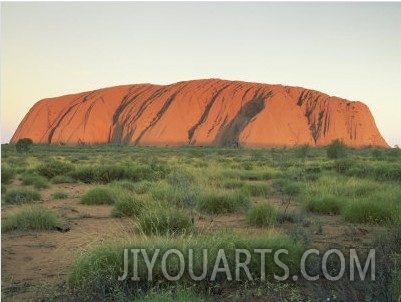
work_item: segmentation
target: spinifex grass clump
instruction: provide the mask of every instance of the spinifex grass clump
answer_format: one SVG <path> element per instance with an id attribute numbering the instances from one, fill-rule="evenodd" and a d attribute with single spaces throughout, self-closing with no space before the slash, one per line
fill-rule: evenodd
<path id="1" fill-rule="evenodd" d="M 6 232 L 14 230 L 27 231 L 33 230 L 38 231 L 52 230 L 57 226 L 58 220 L 55 214 L 48 209 L 41 207 L 29 207 L 31 208 L 26 208 L 7 218 L 6 218 L 2 224 L 2 231 Z"/>
<path id="2" fill-rule="evenodd" d="M 179 235 L 189 233 L 193 230 L 193 224 L 189 216 L 181 210 L 173 207 L 156 207 L 158 206 L 148 209 L 140 215 L 137 226 L 137 230 L 141 233 L 148 235 Z"/>
<path id="3" fill-rule="evenodd" d="M 40 201 L 41 197 L 40 193 L 36 191 L 27 189 L 25 188 L 22 188 L 18 189 L 14 189 L 6 192 L 5 199 L 5 203 L 16 204 L 27 203 L 35 201 Z"/>
<path id="4" fill-rule="evenodd" d="M 248 224 L 252 226 L 263 227 L 273 227 L 277 222 L 277 210 L 270 204 L 261 204 L 253 206 L 248 210 L 247 216 L 247 220 Z"/>
<path id="5" fill-rule="evenodd" d="M 258 197 L 263 197 L 265 198 L 271 195 L 272 194 L 272 190 L 270 185 L 266 183 L 262 182 L 264 183 L 247 183 L 243 186 L 243 190 L 244 190 L 248 191 L 251 196 Z"/>
<path id="6" fill-rule="evenodd" d="M 340 196 L 326 195 L 328 196 L 315 197 L 311 197 L 306 200 L 305 201 L 304 205 L 307 211 L 317 213 L 335 215 L 340 215 L 341 211 L 346 204 L 347 200 Z"/>
<path id="7" fill-rule="evenodd" d="M 113 216 L 118 217 L 124 216 L 131 217 L 136 217 L 140 216 L 149 205 L 152 201 L 148 199 L 141 196 L 130 196 L 128 195 L 120 199 L 115 203 L 113 211 Z"/>
<path id="8" fill-rule="evenodd" d="M 207 291 L 210 282 L 217 284 L 248 284 L 253 280 L 259 280 L 264 277 L 268 280 L 273 280 L 275 274 L 281 277 L 285 275 L 283 268 L 274 262 L 274 255 L 279 249 L 287 250 L 288 254 L 280 253 L 278 259 L 288 267 L 289 276 L 299 271 L 299 265 L 302 252 L 301 246 L 285 235 L 267 234 L 263 236 L 242 236 L 230 233 L 216 233 L 218 234 L 186 237 L 150 237 L 146 239 L 127 242 L 103 245 L 81 256 L 72 266 L 68 278 L 71 289 L 84 292 L 100 300 L 111 298 L 114 292 L 125 293 L 130 296 L 134 295 L 142 288 L 163 287 L 168 284 L 181 285 L 197 285 Z M 242 268 L 236 274 L 236 262 L 244 263 L 249 255 L 249 276 Z M 132 250 L 138 253 L 136 275 L 137 281 L 130 280 L 133 275 L 134 259 Z M 144 260 L 144 252 L 150 261 L 154 257 L 154 269 L 148 270 Z M 216 265 L 221 268 L 225 259 L 229 272 L 214 272 Z M 127 253 L 127 274 L 124 278 L 124 253 Z M 166 273 L 170 276 L 179 276 L 175 282 L 166 278 Z M 270 249 L 272 251 L 261 256 L 260 249 Z M 262 276 L 262 258 L 265 263 L 264 270 L 266 276 Z M 193 276 L 199 277 L 197 281 L 193 280 Z M 165 256 L 167 251 L 171 253 L 168 257 Z M 181 261 L 178 253 L 182 254 Z M 181 263 L 184 267 L 183 271 Z"/>
<path id="9" fill-rule="evenodd" d="M 81 198 L 81 203 L 89 205 L 115 204 L 115 198 L 112 191 L 110 189 L 102 187 L 99 187 L 88 190 Z"/>
<path id="10" fill-rule="evenodd" d="M 40 165 L 36 168 L 36 170 L 39 174 L 44 176 L 50 179 L 56 176 L 61 175 L 65 175 L 70 172 L 74 170 L 75 166 L 69 163 L 55 160 L 51 160 L 47 162 Z"/>
<path id="11" fill-rule="evenodd" d="M 219 214 L 232 213 L 240 210 L 245 208 L 249 205 L 250 201 L 249 192 L 242 190 L 226 190 L 226 191 L 214 189 L 214 190 L 205 191 L 201 193 L 198 197 L 198 207 L 199 211 L 204 212 L 210 214 Z"/>
<path id="12" fill-rule="evenodd" d="M 24 173 L 21 177 L 22 184 L 25 185 L 32 185 L 37 189 L 47 188 L 50 187 L 50 184 L 46 177 L 37 174 L 31 173 Z"/>
<path id="13" fill-rule="evenodd" d="M 400 220 L 401 216 L 401 204 L 397 202 L 386 199 L 382 199 L 377 195 L 372 195 L 374 196 L 359 199 L 347 204 L 345 208 L 343 209 L 342 214 L 346 221 L 354 223 L 360 223 L 377 224 L 381 225 L 386 224 L 391 224 L 395 223 Z"/>
<path id="14" fill-rule="evenodd" d="M 1 168 L 1 182 L 2 184 L 6 184 L 10 183 L 13 178 L 14 178 L 15 174 L 15 170 L 7 165 L 3 165 L 2 163 Z"/>

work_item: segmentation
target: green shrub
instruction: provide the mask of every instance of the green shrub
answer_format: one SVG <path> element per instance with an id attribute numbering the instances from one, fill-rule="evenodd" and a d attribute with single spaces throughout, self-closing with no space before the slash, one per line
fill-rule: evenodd
<path id="1" fill-rule="evenodd" d="M 140 216 L 138 221 L 137 228 L 140 232 L 149 235 L 175 235 L 184 234 L 190 232 L 193 228 L 193 224 L 190 218 L 182 211 L 176 208 L 170 208 L 158 207 L 154 209 L 150 209 L 144 213 Z"/>
<path id="2" fill-rule="evenodd" d="M 6 232 L 14 230 L 27 231 L 33 230 L 38 231 L 52 230 L 57 226 L 58 220 L 55 214 L 49 210 L 45 208 L 39 207 L 34 207 L 30 208 L 26 208 L 7 218 L 6 218 L 2 224 L 2 231 Z"/>
<path id="3" fill-rule="evenodd" d="M 264 257 L 267 278 L 272 279 L 274 274 L 283 276 L 283 270 L 274 261 L 274 253 L 280 249 L 288 249 L 288 255 L 280 253 L 280 260 L 288 266 L 290 276 L 299 272 L 299 265 L 302 254 L 302 248 L 289 237 L 284 235 L 267 234 L 263 236 L 257 235 L 250 235 L 242 236 L 229 233 L 218 233 L 211 235 L 176 237 L 150 237 L 141 240 L 137 238 L 128 242 L 120 243 L 104 244 L 80 256 L 71 267 L 68 278 L 68 282 L 72 290 L 92 294 L 92 300 L 105 300 L 109 297 L 116 298 L 112 293 L 119 292 L 131 296 L 144 288 L 151 289 L 157 287 L 166 288 L 169 283 L 163 275 L 162 266 L 166 269 L 169 275 L 176 276 L 180 269 L 180 263 L 174 254 L 168 257 L 165 267 L 161 264 L 162 258 L 166 251 L 174 248 L 182 253 L 185 265 L 189 263 L 189 249 L 193 251 L 192 267 L 194 276 L 201 276 L 206 266 L 206 275 L 203 281 L 198 281 L 199 289 L 204 289 L 204 294 L 208 294 L 211 278 L 219 250 L 224 250 L 227 265 L 234 280 L 229 282 L 225 273 L 218 273 L 213 284 L 248 284 L 249 280 L 245 274 L 244 270 L 239 271 L 239 281 L 234 281 L 236 277 L 235 269 L 236 265 L 236 250 L 245 249 L 249 251 L 251 259 L 248 266 L 250 272 L 253 279 L 260 279 L 261 273 L 261 254 L 253 251 L 257 249 L 262 249 L 267 247 L 273 251 Z M 118 281 L 118 277 L 122 275 L 122 269 L 124 265 L 124 249 L 128 250 L 135 249 L 143 249 L 151 260 L 157 249 L 159 249 L 152 271 L 152 281 L 148 277 L 148 270 L 141 252 L 138 256 L 139 258 L 137 270 L 139 281 L 132 282 L 130 273 L 124 281 Z M 173 286 L 193 286 L 194 282 L 189 275 L 189 271 L 186 265 L 182 278 L 175 282 Z M 128 267 L 133 268 L 133 257 L 129 252 Z M 204 248 L 207 253 L 207 260 L 204 262 L 203 253 Z M 241 254 L 240 258 L 242 262 L 245 255 Z M 102 289 L 108 288 L 107 293 Z"/>
<path id="4" fill-rule="evenodd" d="M 135 183 L 133 190 L 136 194 L 144 194 L 148 193 L 151 189 L 153 186 L 155 184 L 149 181 L 143 180 L 145 181 L 142 181 Z"/>
<path id="5" fill-rule="evenodd" d="M 300 194 L 301 190 L 301 189 L 300 185 L 294 182 L 288 182 L 284 184 L 283 190 L 284 194 L 285 194 L 290 197 L 294 197 Z"/>
<path id="6" fill-rule="evenodd" d="M 367 198 L 359 199 L 347 204 L 342 211 L 342 215 L 346 221 L 353 223 L 362 223 L 383 225 L 384 224 L 390 224 L 399 220 L 401 216 L 401 207 L 390 201 L 377 199 L 376 196 L 371 196 L 373 197 Z"/>
<path id="7" fill-rule="evenodd" d="M 277 211 L 271 204 L 267 204 L 263 204 L 255 205 L 250 208 L 247 214 L 247 220 L 248 224 L 252 226 L 263 227 L 272 227 L 276 224 L 277 220 Z"/>
<path id="8" fill-rule="evenodd" d="M 68 193 L 64 191 L 60 190 L 58 190 L 51 194 L 52 198 L 57 199 L 63 199 L 68 198 Z"/>
<path id="9" fill-rule="evenodd" d="M 65 162 L 54 160 L 49 160 L 49 161 L 43 164 L 39 165 L 36 169 L 36 170 L 39 174 L 44 176 L 50 179 L 56 176 L 61 175 L 65 175 L 70 172 L 74 170 L 75 167 L 72 164 Z"/>
<path id="10" fill-rule="evenodd" d="M 251 196 L 258 197 L 263 197 L 265 198 L 272 194 L 271 186 L 269 184 L 265 183 L 247 183 L 242 189 L 248 191 Z"/>
<path id="11" fill-rule="evenodd" d="M 2 165 L 1 168 L 1 182 L 2 184 L 6 184 L 10 183 L 13 178 L 14 178 L 15 174 L 15 170 L 10 167 L 6 165 Z"/>
<path id="12" fill-rule="evenodd" d="M 216 191 L 202 192 L 198 197 L 198 206 L 199 211 L 211 214 L 220 214 L 231 213 L 242 209 L 248 206 L 250 201 L 249 193 L 243 190 L 225 191 Z"/>
<path id="13" fill-rule="evenodd" d="M 306 200 L 304 204 L 306 210 L 310 212 L 331 215 L 339 215 L 344 206 L 345 206 L 346 202 L 344 198 L 339 196 L 332 196 L 328 196 L 316 197 L 312 197 Z"/>
<path id="14" fill-rule="evenodd" d="M 32 139 L 28 138 L 21 138 L 23 139 L 19 139 L 16 144 L 16 148 L 17 152 L 22 153 L 22 152 L 26 152 L 30 151 L 31 147 L 33 144 L 33 143 Z"/>
<path id="15" fill-rule="evenodd" d="M 27 203 L 35 201 L 39 201 L 41 198 L 41 196 L 39 192 L 33 190 L 29 190 L 24 188 L 19 188 L 21 189 L 14 189 L 6 192 L 5 199 L 5 203 L 16 204 Z"/>
<path id="16" fill-rule="evenodd" d="M 1 184 L 1 193 L 2 195 L 6 193 L 7 191 L 7 187 L 3 184 Z"/>
<path id="17" fill-rule="evenodd" d="M 331 142 L 331 143 L 327 148 L 327 157 L 330 159 L 336 159 L 347 156 L 346 155 L 346 146 L 344 142 L 339 140 L 340 139 L 336 139 Z"/>
<path id="18" fill-rule="evenodd" d="M 224 180 L 221 185 L 222 185 L 223 188 L 230 189 L 236 189 L 241 188 L 245 186 L 246 182 L 242 181 L 243 180 L 231 179 L 226 179 L 228 180 Z"/>
<path id="19" fill-rule="evenodd" d="M 24 173 L 21 177 L 22 184 L 25 185 L 32 185 L 36 188 L 34 189 L 41 189 L 50 187 L 50 184 L 46 177 L 40 175 L 29 173 Z"/>
<path id="20" fill-rule="evenodd" d="M 350 158 L 340 158 L 342 159 L 337 159 L 334 164 L 334 167 L 337 172 L 341 174 L 345 174 L 347 172 L 353 167 L 355 160 Z"/>
<path id="21" fill-rule="evenodd" d="M 120 216 L 137 217 L 144 211 L 150 201 L 140 197 L 131 197 L 129 198 L 125 198 L 124 200 L 118 201 L 115 203 L 113 211 L 113 216 L 120 217 Z"/>
<path id="22" fill-rule="evenodd" d="M 101 187 L 97 187 L 89 190 L 81 197 L 81 203 L 89 205 L 115 204 L 115 198 L 112 191 L 106 188 Z"/>
<path id="23" fill-rule="evenodd" d="M 310 152 L 311 148 L 309 144 L 304 144 L 295 148 L 295 153 L 298 158 L 303 159 L 307 158 Z"/>

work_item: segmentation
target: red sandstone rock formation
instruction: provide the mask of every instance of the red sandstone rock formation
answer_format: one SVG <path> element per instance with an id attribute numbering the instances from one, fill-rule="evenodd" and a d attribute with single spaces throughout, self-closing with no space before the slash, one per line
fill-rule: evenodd
<path id="1" fill-rule="evenodd" d="M 10 143 L 16 143 L 20 138 L 29 137 L 36 143 L 63 143 L 68 144 L 123 143 L 137 145 L 212 145 L 225 146 L 235 144 L 248 147 L 289 146 L 304 144 L 319 146 L 330 144 L 333 139 L 342 139 L 348 146 L 355 147 L 373 146 L 388 147 L 377 128 L 373 117 L 365 104 L 329 96 L 323 93 L 298 87 L 210 79 L 181 82 L 165 86 L 146 84 L 111 87 L 93 91 L 41 100 L 32 107 L 19 126 Z"/>

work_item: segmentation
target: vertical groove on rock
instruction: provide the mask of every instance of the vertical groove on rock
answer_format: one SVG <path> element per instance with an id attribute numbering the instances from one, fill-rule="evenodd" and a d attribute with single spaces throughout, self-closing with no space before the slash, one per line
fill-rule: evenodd
<path id="1" fill-rule="evenodd" d="M 202 115 L 196 124 L 191 127 L 188 131 L 188 142 L 191 143 L 193 136 L 197 128 L 206 121 L 207 118 L 210 110 L 217 98 L 226 88 L 230 86 L 231 85 L 226 85 L 216 92 L 205 108 L 205 109 Z"/>
<path id="2" fill-rule="evenodd" d="M 251 121 L 254 117 L 258 115 L 265 107 L 265 101 L 273 95 L 272 90 L 266 94 L 259 94 L 259 90 L 257 90 L 253 99 L 248 102 L 242 107 L 238 113 L 232 120 L 232 121 L 225 126 L 222 126 L 219 131 L 214 140 L 214 144 L 221 146 L 230 146 L 234 145 L 238 146 L 239 142 L 239 135 Z"/>

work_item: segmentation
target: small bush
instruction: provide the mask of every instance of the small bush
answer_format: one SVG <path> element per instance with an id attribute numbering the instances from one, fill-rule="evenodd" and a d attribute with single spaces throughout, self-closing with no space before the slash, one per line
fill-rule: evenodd
<path id="1" fill-rule="evenodd" d="M 311 147 L 310 146 L 309 144 L 304 144 L 295 148 L 295 153 L 298 158 L 303 159 L 307 158 L 310 152 Z"/>
<path id="2" fill-rule="evenodd" d="M 193 225 L 191 219 L 185 213 L 180 210 L 176 208 L 157 208 L 153 210 L 149 210 L 139 217 L 137 228 L 140 232 L 149 235 L 173 235 L 184 234 L 189 232 L 193 230 Z"/>
<path id="3" fill-rule="evenodd" d="M 30 151 L 31 147 L 33 144 L 33 143 L 32 139 L 28 138 L 23 138 L 19 140 L 18 141 L 16 144 L 16 148 L 17 152 L 22 153 L 22 152 L 26 152 Z"/>
<path id="4" fill-rule="evenodd" d="M 333 196 L 325 196 L 321 197 L 313 197 L 306 200 L 304 205 L 307 211 L 311 212 L 316 213 L 331 215 L 339 215 L 344 206 L 345 206 L 346 202 L 343 197 Z"/>
<path id="5" fill-rule="evenodd" d="M 58 190 L 53 193 L 52 194 L 52 198 L 57 199 L 63 199 L 68 198 L 68 193 L 64 191 L 60 190 Z"/>
<path id="6" fill-rule="evenodd" d="M 65 175 L 70 172 L 73 171 L 75 167 L 72 164 L 55 160 L 51 160 L 41 165 L 39 165 L 36 169 L 36 170 L 39 174 L 44 176 L 50 179 L 56 176 L 61 175 Z"/>
<path id="7" fill-rule="evenodd" d="M 110 297 L 110 293 L 118 292 L 124 295 L 130 295 L 140 292 L 145 288 L 150 291 L 155 287 L 167 285 L 167 280 L 163 275 L 162 268 L 166 270 L 170 276 L 177 276 L 180 269 L 180 263 L 175 255 L 168 257 L 166 265 L 162 265 L 162 257 L 166 251 L 174 248 L 183 254 L 185 264 L 189 263 L 189 250 L 193 250 L 193 274 L 200 277 L 206 270 L 206 275 L 203 281 L 197 282 L 207 295 L 210 286 L 210 282 L 219 250 L 224 250 L 227 261 L 227 265 L 234 279 L 235 278 L 236 256 L 236 250 L 245 249 L 251 253 L 251 261 L 248 266 L 253 279 L 260 279 L 262 263 L 261 257 L 265 263 L 265 271 L 270 273 L 265 275 L 272 280 L 274 273 L 282 277 L 283 271 L 274 261 L 274 253 L 280 249 L 288 249 L 288 255 L 281 253 L 280 260 L 288 266 L 290 276 L 299 272 L 299 265 L 302 254 L 302 247 L 288 236 L 272 234 L 242 236 L 225 232 L 221 232 L 210 235 L 175 237 L 150 237 L 141 240 L 136 239 L 119 243 L 103 244 L 88 252 L 81 255 L 71 267 L 67 281 L 73 290 L 94 295 L 86 300 L 106 301 Z M 124 258 L 123 253 L 124 249 L 129 250 L 136 249 L 145 251 L 150 259 L 158 250 L 152 272 L 152 281 L 148 277 L 148 270 L 144 261 L 139 260 L 137 269 L 139 281 L 133 282 L 129 276 L 123 281 L 118 281 L 118 276 L 121 276 L 124 265 Z M 238 286 L 237 284 L 249 285 L 249 281 L 244 270 L 240 270 L 239 281 L 228 281 L 225 273 L 217 274 L 215 283 Z M 174 285 L 194 286 L 194 283 L 189 275 L 187 265 L 182 276 Z M 266 247 L 270 248 L 273 253 L 267 253 L 264 258 L 253 250 Z M 133 268 L 133 258 L 130 252 L 128 267 Z M 203 260 L 203 250 L 207 251 L 207 260 Z M 123 301 L 132 301 L 132 295 L 130 299 L 119 299 Z M 194 301 L 191 297 L 187 301 Z M 242 260 L 244 255 L 239 255 Z M 109 289 L 105 293 L 103 289 Z"/>
<path id="8" fill-rule="evenodd" d="M 250 208 L 247 214 L 247 220 L 248 224 L 252 226 L 263 227 L 272 227 L 276 224 L 277 220 L 277 211 L 272 205 L 268 204 L 260 204 L 254 206 Z"/>
<path id="9" fill-rule="evenodd" d="M 355 160 L 348 158 L 340 158 L 342 159 L 337 159 L 334 164 L 334 167 L 337 172 L 341 174 L 345 174 L 347 172 L 353 167 Z"/>
<path id="10" fill-rule="evenodd" d="M 223 187 L 227 189 L 236 189 L 244 187 L 246 183 L 243 181 L 235 179 L 228 179 L 223 181 L 222 186 Z"/>
<path id="11" fill-rule="evenodd" d="M 5 201 L 6 203 L 15 204 L 27 203 L 35 201 L 39 201 L 41 198 L 41 196 L 39 192 L 32 190 L 30 190 L 23 188 L 19 189 L 16 189 L 8 191 L 5 196 Z"/>
<path id="12" fill-rule="evenodd" d="M 146 200 L 143 198 L 136 197 L 132 197 L 130 198 L 126 198 L 123 200 L 116 202 L 114 206 L 113 212 L 113 216 L 118 217 L 124 216 L 133 217 L 138 217 L 145 209 L 147 205 L 150 201 Z"/>
<path id="13" fill-rule="evenodd" d="M 250 195 L 256 197 L 263 197 L 265 198 L 271 195 L 272 191 L 270 185 L 265 183 L 249 183 L 245 185 L 243 189 L 249 192 Z"/>
<path id="14" fill-rule="evenodd" d="M 231 213 L 239 210 L 249 205 L 250 200 L 249 196 L 249 192 L 241 190 L 234 191 L 225 191 L 205 192 L 201 193 L 198 197 L 198 207 L 199 211 L 211 214 L 220 214 Z"/>
<path id="15" fill-rule="evenodd" d="M 301 189 L 300 185 L 294 182 L 286 182 L 283 188 L 284 195 L 285 194 L 290 197 L 294 197 L 300 194 L 301 190 Z"/>
<path id="16" fill-rule="evenodd" d="M 106 188 L 98 187 L 99 188 L 95 188 L 91 189 L 84 194 L 81 198 L 81 203 L 89 205 L 101 205 L 106 204 L 110 205 L 115 203 L 115 198 L 113 195 L 112 191 Z"/>
<path id="17" fill-rule="evenodd" d="M 22 184 L 25 185 L 32 185 L 36 188 L 34 189 L 41 189 L 50 187 L 50 183 L 48 181 L 46 177 L 40 175 L 29 173 L 24 173 L 21 177 Z"/>
<path id="18" fill-rule="evenodd" d="M 346 155 L 346 146 L 344 142 L 339 140 L 340 139 L 336 139 L 332 141 L 332 142 L 327 148 L 327 157 L 330 159 L 336 159 L 347 156 Z"/>
<path id="19" fill-rule="evenodd" d="M 14 178 L 15 174 L 15 170 L 10 167 L 6 165 L 2 165 L 1 168 L 1 182 L 2 184 L 6 184 L 10 183 L 13 178 Z"/>
<path id="20" fill-rule="evenodd" d="M 34 208 L 33 207 L 24 209 L 13 215 L 5 219 L 2 225 L 2 231 L 6 232 L 14 230 L 27 231 L 33 230 L 38 231 L 52 230 L 57 226 L 58 220 L 55 214 L 49 210 L 45 208 L 40 207 Z"/>
<path id="21" fill-rule="evenodd" d="M 394 203 L 383 200 L 379 200 L 375 198 L 363 198 L 350 203 L 342 210 L 342 215 L 346 221 L 354 223 L 362 223 L 383 225 L 384 224 L 390 224 L 398 220 L 400 217 L 401 210 L 399 204 L 398 206 Z"/>

